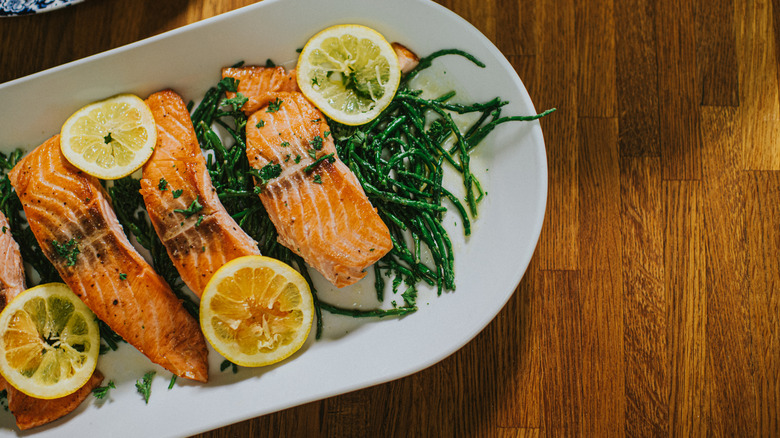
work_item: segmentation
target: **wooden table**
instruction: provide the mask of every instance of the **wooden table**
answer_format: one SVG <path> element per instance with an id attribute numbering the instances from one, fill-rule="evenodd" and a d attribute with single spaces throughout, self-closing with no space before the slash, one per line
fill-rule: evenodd
<path id="1" fill-rule="evenodd" d="M 514 65 L 538 108 L 558 107 L 557 113 L 542 120 L 549 161 L 549 200 L 545 224 L 535 257 L 512 299 L 494 321 L 466 347 L 435 366 L 401 380 L 297 407 L 206 433 L 201 437 L 254 436 L 282 437 L 447 436 L 502 437 L 535 436 L 779 436 L 780 427 L 780 115 L 778 61 L 780 57 L 780 0 L 441 0 L 487 35 Z M 0 20 L 0 83 L 250 4 L 251 0 L 90 0 L 80 5 L 39 16 Z"/>

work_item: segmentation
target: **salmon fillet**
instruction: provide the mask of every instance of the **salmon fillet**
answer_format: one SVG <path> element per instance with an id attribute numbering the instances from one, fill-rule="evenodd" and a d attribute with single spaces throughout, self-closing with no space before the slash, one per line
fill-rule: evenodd
<path id="1" fill-rule="evenodd" d="M 357 178 L 337 156 L 334 144 L 324 117 L 300 92 L 286 93 L 278 110 L 262 109 L 252 115 L 247 124 L 247 153 L 250 164 L 262 173 L 264 167 L 270 163 L 281 166 L 281 174 L 266 183 L 259 196 L 279 234 L 279 242 L 296 253 L 338 287 L 349 286 L 365 276 L 364 269 L 377 261 L 393 247 L 389 231 L 367 198 Z M 331 158 L 314 162 L 331 154 Z"/>
<path id="2" fill-rule="evenodd" d="M 10 226 L 7 219 L 4 214 L 0 211 L 0 310 L 2 310 L 8 302 L 26 289 L 25 282 L 25 274 L 22 260 L 18 245 L 11 235 Z"/>
<path id="3" fill-rule="evenodd" d="M 184 308 L 163 278 L 159 276 L 130 243 L 115 215 L 108 196 L 98 180 L 78 170 L 65 159 L 60 150 L 58 136 L 54 136 L 29 154 L 9 173 L 10 180 L 20 198 L 31 229 L 45 254 L 74 293 L 102 320 L 118 334 L 150 359 L 178 376 L 205 382 L 208 378 L 207 347 L 198 323 Z"/>
<path id="4" fill-rule="evenodd" d="M 156 231 L 183 280 L 191 290 L 200 296 L 214 272 L 230 260 L 243 256 L 260 254 L 257 243 L 243 231 L 223 207 L 212 184 L 186 105 L 178 94 L 169 90 L 154 93 L 146 101 L 154 116 L 158 129 L 157 143 L 152 158 L 144 165 L 141 192 L 152 223 Z"/>
<path id="5" fill-rule="evenodd" d="M 248 67 L 233 67 L 223 68 L 222 73 L 223 78 L 231 77 L 239 81 L 237 91 L 249 100 L 241 107 L 245 114 L 250 115 L 262 107 L 282 96 L 286 92 L 299 91 L 295 70 L 287 72 L 282 66 L 270 67 L 246 66 Z M 231 99 L 237 95 L 233 92 L 227 92 L 226 96 Z"/>
<path id="6" fill-rule="evenodd" d="M 408 73 L 412 70 L 419 65 L 419 57 L 405 46 L 397 42 L 393 42 L 391 45 L 398 58 L 400 68 L 402 73 Z"/>
<path id="7" fill-rule="evenodd" d="M 91 394 L 92 390 L 100 385 L 104 378 L 101 372 L 96 369 L 86 384 L 75 392 L 65 397 L 46 400 L 31 397 L 17 390 L 0 377 L 0 381 L 4 384 L 7 391 L 8 407 L 15 417 L 17 426 L 20 430 L 25 430 L 52 422 L 72 412 Z"/>
<path id="8" fill-rule="evenodd" d="M 25 430 L 51 422 L 75 410 L 85 399 L 103 380 L 103 375 L 96 369 L 89 381 L 76 392 L 61 398 L 46 400 L 31 397 L 21 392 L 0 377 L 0 389 L 7 390 L 8 408 L 15 417 L 17 426 L 20 430 Z M 18 245 L 13 238 L 6 217 L 0 211 L 0 268 L 0 311 L 15 297 L 25 290 L 25 275 L 21 256 Z"/>

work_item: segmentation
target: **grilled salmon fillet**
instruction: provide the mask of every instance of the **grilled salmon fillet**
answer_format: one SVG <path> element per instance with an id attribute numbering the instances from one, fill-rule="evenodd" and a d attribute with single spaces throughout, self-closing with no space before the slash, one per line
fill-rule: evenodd
<path id="1" fill-rule="evenodd" d="M 0 389 L 7 390 L 8 408 L 15 417 L 17 426 L 20 430 L 25 430 L 51 422 L 71 412 L 79 406 L 91 392 L 95 388 L 103 381 L 103 375 L 96 369 L 89 381 L 76 392 L 61 398 L 47 400 L 31 397 L 19 391 L 0 377 Z M 0 268 L 0 310 L 26 288 L 23 264 L 18 245 L 12 237 L 9 224 L 6 217 L 0 211 Z"/>
<path id="2" fill-rule="evenodd" d="M 222 78 L 230 77 L 239 80 L 237 91 L 249 100 L 241 107 L 245 114 L 250 115 L 259 109 L 281 97 L 286 92 L 299 91 L 295 70 L 287 71 L 282 66 L 272 67 L 246 66 L 248 67 L 234 67 L 222 68 Z M 237 95 L 233 92 L 227 92 L 226 96 L 231 99 Z"/>
<path id="3" fill-rule="evenodd" d="M 8 175 L 21 201 L 31 229 L 45 254 L 74 293 L 102 320 L 118 334 L 150 359 L 178 376 L 205 382 L 208 378 L 207 347 L 198 323 L 184 308 L 163 278 L 159 276 L 130 243 L 115 215 L 109 197 L 97 179 L 82 172 L 70 164 L 60 152 L 59 136 L 55 136 L 28 154 Z"/>
<path id="4" fill-rule="evenodd" d="M 191 290 L 200 296 L 214 272 L 230 260 L 243 256 L 260 254 L 257 243 L 243 231 L 223 207 L 212 184 L 186 105 L 178 94 L 168 89 L 151 95 L 146 101 L 154 116 L 158 128 L 157 142 L 153 156 L 144 166 L 141 182 L 141 192 L 152 223 L 156 231 L 183 280 Z"/>
<path id="5" fill-rule="evenodd" d="M 282 95 L 279 109 L 261 109 L 252 115 L 247 124 L 247 154 L 250 164 L 262 174 L 265 166 L 280 166 L 281 173 L 263 185 L 260 198 L 279 235 L 279 242 L 296 253 L 337 287 L 349 286 L 365 276 L 364 269 L 377 261 L 393 247 L 389 231 L 367 198 L 357 178 L 343 162 L 338 159 L 329 128 L 322 113 L 298 91 Z"/>

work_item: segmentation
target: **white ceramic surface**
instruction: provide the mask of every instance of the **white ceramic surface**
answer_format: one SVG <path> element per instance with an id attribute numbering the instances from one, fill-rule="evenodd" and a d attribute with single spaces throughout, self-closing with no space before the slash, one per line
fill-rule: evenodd
<path id="1" fill-rule="evenodd" d="M 513 293 L 527 267 L 539 237 L 546 205 L 547 171 L 543 137 L 538 122 L 504 124 L 491 134 L 473 159 L 473 167 L 488 191 L 471 237 L 466 240 L 453 214 L 445 219 L 456 248 L 456 290 L 437 297 L 434 291 L 421 291 L 418 312 L 401 319 L 361 320 L 325 315 L 326 336 L 315 342 L 312 335 L 301 351 L 280 365 L 258 369 L 242 369 L 236 374 L 218 371 L 223 358 L 210 352 L 210 382 L 205 385 L 179 380 L 172 390 L 167 389 L 171 374 L 156 366 L 128 345 L 100 358 L 99 367 L 117 386 L 106 400 L 85 402 L 74 414 L 35 431 L 36 437 L 73 436 L 87 430 L 90 436 L 184 436 L 300 404 L 396 379 L 426 368 L 460 349 L 491 321 Z M 340 23 L 358 23 L 374 27 L 392 41 L 400 41 L 422 56 L 442 48 L 459 48 L 472 53 L 488 65 L 483 70 L 458 57 L 443 58 L 435 67 L 447 73 L 433 77 L 443 90 L 452 85 L 468 99 L 485 100 L 498 96 L 510 101 L 503 115 L 528 115 L 536 112 L 523 84 L 502 54 L 475 28 L 455 14 L 428 0 L 269 0 L 139 42 L 0 85 L 0 152 L 20 147 L 30 150 L 58 131 L 63 121 L 83 104 L 125 91 L 145 96 L 164 88 L 173 88 L 189 100 L 196 100 L 219 79 L 220 68 L 241 60 L 261 65 L 268 59 L 291 65 L 308 37 L 327 26 Z M 327 287 L 318 276 L 315 280 L 324 298 L 343 304 L 373 305 L 373 286 L 365 281 L 342 291 Z M 148 370 L 157 370 L 148 406 L 134 388 L 134 382 Z M 11 414 L 0 411 L 0 436 L 18 436 Z M 387 302 L 401 297 L 389 295 Z"/>

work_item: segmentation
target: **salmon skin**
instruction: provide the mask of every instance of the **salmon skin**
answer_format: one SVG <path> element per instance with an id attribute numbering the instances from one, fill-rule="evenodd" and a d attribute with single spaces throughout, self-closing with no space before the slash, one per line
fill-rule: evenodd
<path id="1" fill-rule="evenodd" d="M 168 89 L 151 95 L 146 101 L 154 116 L 158 128 L 157 142 L 153 156 L 144 166 L 141 191 L 151 222 L 183 280 L 194 293 L 200 296 L 214 272 L 230 260 L 243 256 L 260 254 L 257 243 L 243 231 L 223 207 L 212 184 L 186 105 L 178 94 Z"/>
<path id="2" fill-rule="evenodd" d="M 282 66 L 271 67 L 245 66 L 247 67 L 231 67 L 223 68 L 222 73 L 223 78 L 233 78 L 238 80 L 237 92 L 241 94 L 249 100 L 240 108 L 249 116 L 259 109 L 281 97 L 287 92 L 299 91 L 295 70 L 287 71 Z M 236 92 L 227 92 L 225 97 L 232 98 L 236 96 Z"/>
<path id="3" fill-rule="evenodd" d="M 247 154 L 250 164 L 262 174 L 277 169 L 280 173 L 263 184 L 260 198 L 277 230 L 279 242 L 296 253 L 338 288 L 352 284 L 365 276 L 364 269 L 377 261 L 393 247 L 389 231 L 367 198 L 357 178 L 337 156 L 328 125 L 322 113 L 298 91 L 282 95 L 279 107 L 261 109 L 252 115 L 247 122 Z"/>
<path id="4" fill-rule="evenodd" d="M 198 323 L 185 309 L 163 278 L 159 276 L 130 243 L 115 215 L 109 197 L 97 179 L 82 172 L 70 164 L 60 152 L 59 136 L 54 136 L 29 154 L 12 169 L 9 176 L 24 209 L 29 225 L 43 252 L 55 267 L 66 284 L 95 314 L 118 334 L 150 359 L 178 376 L 205 382 L 208 378 L 207 347 Z"/>
<path id="5" fill-rule="evenodd" d="M 47 400 L 31 397 L 18 390 L 0 377 L 0 388 L 7 390 L 8 408 L 15 417 L 17 426 L 21 431 L 49 423 L 71 412 L 79 406 L 92 391 L 96 387 L 103 381 L 103 375 L 96 369 L 89 381 L 77 391 L 65 397 Z M 0 268 L 0 311 L 15 297 L 25 290 L 25 276 L 23 264 L 18 245 L 11 235 L 10 226 L 5 216 L 0 211 Z"/>

